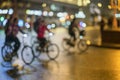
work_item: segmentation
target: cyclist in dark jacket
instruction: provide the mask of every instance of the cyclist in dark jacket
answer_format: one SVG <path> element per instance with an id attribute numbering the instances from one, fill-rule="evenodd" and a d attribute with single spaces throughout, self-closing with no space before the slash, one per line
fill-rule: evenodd
<path id="1" fill-rule="evenodd" d="M 14 18 L 12 14 L 9 19 L 8 19 L 6 24 L 5 27 L 5 34 L 7 34 L 8 28 L 12 23 L 13 22 L 13 18 Z"/>
<path id="2" fill-rule="evenodd" d="M 78 25 L 76 23 L 76 18 L 74 18 L 71 23 L 68 29 L 69 36 L 70 35 L 73 39 L 74 42 L 76 40 L 75 29 L 75 28 L 78 29 Z"/>
<path id="3" fill-rule="evenodd" d="M 15 48 L 13 52 L 17 53 L 18 50 L 20 46 L 20 42 L 17 37 L 18 32 L 20 29 L 18 25 L 17 26 L 18 22 L 18 19 L 16 18 L 14 18 L 12 23 L 11 24 L 10 23 L 6 32 L 6 41 L 4 42 L 15 42 L 14 48 Z"/>

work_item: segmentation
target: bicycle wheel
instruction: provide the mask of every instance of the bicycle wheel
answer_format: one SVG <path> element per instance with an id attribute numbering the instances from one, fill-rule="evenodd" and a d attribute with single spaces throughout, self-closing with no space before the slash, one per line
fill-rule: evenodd
<path id="1" fill-rule="evenodd" d="M 35 57 L 39 58 L 38 57 L 40 56 L 41 52 L 39 49 L 39 42 L 35 42 L 32 46 L 32 48 L 34 52 Z"/>
<path id="2" fill-rule="evenodd" d="M 52 60 L 56 59 L 59 55 L 59 47 L 55 44 L 51 44 L 47 46 L 47 53 L 48 57 Z"/>
<path id="3" fill-rule="evenodd" d="M 12 55 L 11 54 L 13 51 L 12 46 L 8 45 L 5 44 L 1 49 L 1 51 L 2 57 L 4 61 L 11 61 L 12 59 Z"/>
<path id="4" fill-rule="evenodd" d="M 88 48 L 87 41 L 83 39 L 81 39 L 78 44 L 79 51 L 80 50 L 83 52 L 87 50 Z"/>
<path id="5" fill-rule="evenodd" d="M 25 64 L 30 65 L 34 60 L 34 53 L 31 47 L 30 46 L 26 46 L 24 47 L 23 47 L 21 55 L 22 59 L 23 60 Z"/>
<path id="6" fill-rule="evenodd" d="M 68 49 L 72 46 L 70 46 L 68 40 L 64 39 L 63 38 L 62 44 L 62 48 L 63 46 L 64 50 L 70 50 Z"/>

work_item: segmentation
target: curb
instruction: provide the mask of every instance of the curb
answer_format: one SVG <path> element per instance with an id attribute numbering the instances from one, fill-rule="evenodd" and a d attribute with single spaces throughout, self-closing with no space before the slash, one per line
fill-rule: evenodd
<path id="1" fill-rule="evenodd" d="M 115 44 L 117 45 L 113 44 L 115 45 L 111 44 L 100 44 L 102 45 L 91 44 L 90 46 L 98 47 L 105 48 L 118 49 L 120 49 L 120 43 L 119 45 Z"/>

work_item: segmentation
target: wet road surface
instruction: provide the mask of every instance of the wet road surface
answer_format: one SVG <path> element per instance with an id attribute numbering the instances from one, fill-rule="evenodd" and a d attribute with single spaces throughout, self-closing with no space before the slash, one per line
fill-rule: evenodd
<path id="1" fill-rule="evenodd" d="M 65 51 L 61 51 L 61 53 L 59 57 L 56 61 L 48 61 L 46 57 L 46 59 L 39 60 L 41 61 L 36 60 L 32 65 L 37 71 L 30 74 L 25 74 L 19 78 L 21 79 L 19 80 L 120 80 L 120 50 L 110 49 L 104 48 L 100 48 L 90 47 L 86 52 L 82 53 L 81 53 L 78 51 L 74 50 L 74 52 L 70 53 L 69 53 Z"/>
<path id="2" fill-rule="evenodd" d="M 41 60 L 37 60 L 37 59 L 33 62 L 31 66 L 26 66 L 25 64 L 25 70 L 19 72 L 22 74 L 20 76 L 17 80 L 120 80 L 120 50 L 118 49 L 114 49 L 93 47 L 89 47 L 89 48 L 86 52 L 82 53 L 79 51 L 75 49 L 74 49 L 69 52 L 63 50 L 62 47 L 60 47 L 60 54 L 56 61 L 49 61 L 45 54 L 42 54 L 39 59 Z M 3 68 L 0 64 L 0 80 L 16 80 L 11 78 L 5 73 L 5 68 Z M 3 32 L 1 32 L 0 35 L 1 36 L 0 41 L 1 39 L 0 44 L 1 44 L 0 47 L 3 45 L 4 37 Z M 53 41 L 56 39 L 58 39 L 58 35 L 60 38 L 62 32 L 58 32 L 58 34 Z M 57 45 L 61 46 L 61 45 L 60 40 L 62 40 L 62 38 L 60 39 L 55 41 L 56 43 L 60 43 L 60 44 Z M 0 56 L 0 61 L 1 63 L 2 59 Z M 57 30 L 60 31 L 60 30 L 61 29 Z M 3 34 L 3 38 L 2 36 Z"/>

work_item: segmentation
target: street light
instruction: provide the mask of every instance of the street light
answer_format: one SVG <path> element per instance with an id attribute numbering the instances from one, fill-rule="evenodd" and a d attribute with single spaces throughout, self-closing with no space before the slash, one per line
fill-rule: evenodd
<path id="1" fill-rule="evenodd" d="M 85 6 L 91 3 L 90 0 L 78 0 L 77 3 L 78 6 Z"/>
<path id="2" fill-rule="evenodd" d="M 102 7 L 102 3 L 98 3 L 98 5 L 97 3 L 98 7 Z"/>

